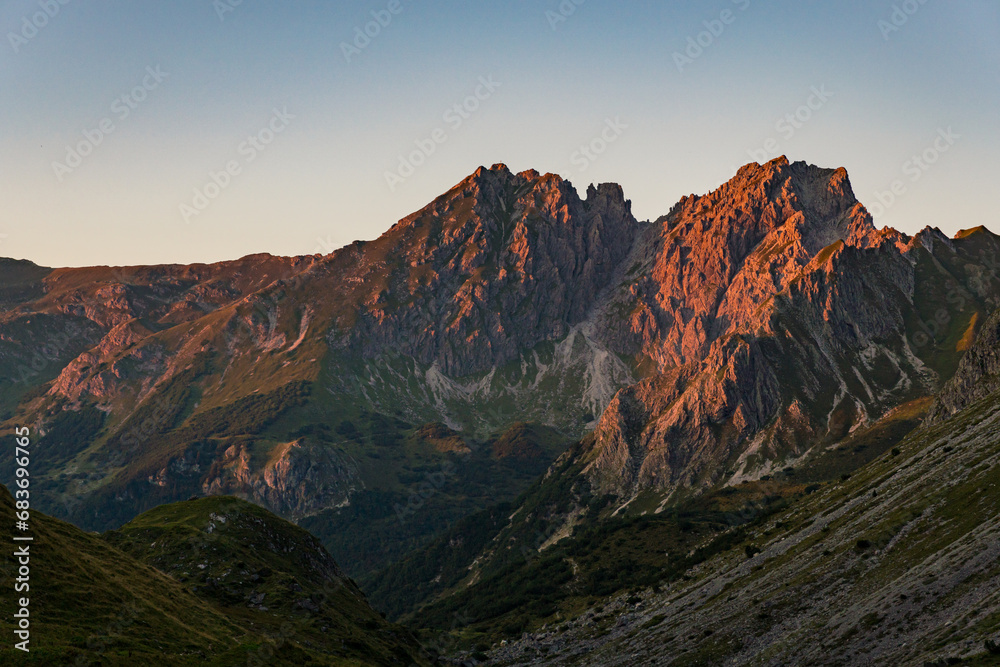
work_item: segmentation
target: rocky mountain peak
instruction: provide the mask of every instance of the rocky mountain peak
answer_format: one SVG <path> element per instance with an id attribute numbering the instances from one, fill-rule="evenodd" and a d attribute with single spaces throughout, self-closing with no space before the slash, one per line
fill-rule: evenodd
<path id="1" fill-rule="evenodd" d="M 406 217 L 367 248 L 361 261 L 368 276 L 359 280 L 355 300 L 358 316 L 343 320 L 351 326 L 347 346 L 360 346 L 365 356 L 376 356 L 387 349 L 402 350 L 424 363 L 435 364 L 452 374 L 465 375 L 511 361 L 524 349 L 561 336 L 584 318 L 593 301 L 630 250 L 639 226 L 620 186 L 611 183 L 589 187 L 584 201 L 570 182 L 556 175 L 529 170 L 514 174 L 502 163 L 480 168 L 424 208 Z"/>
<path id="2" fill-rule="evenodd" d="M 932 227 L 928 225 L 918 232 L 911 240 L 910 246 L 921 246 L 927 249 L 928 251 L 933 252 L 936 246 L 941 245 L 954 249 L 953 241 L 937 227 Z"/>
<path id="3" fill-rule="evenodd" d="M 702 359 L 718 336 L 768 327 L 775 298 L 803 276 L 815 270 L 832 271 L 843 247 L 870 248 L 881 245 L 896 232 L 876 232 L 868 213 L 855 198 L 845 169 L 824 169 L 781 157 L 766 163 L 745 165 L 733 178 L 705 196 L 686 196 L 665 216 L 648 228 L 632 253 L 629 290 L 618 294 L 608 314 L 628 313 L 629 325 L 626 329 L 612 316 L 603 324 L 620 353 L 645 353 L 663 369 Z"/>
<path id="4" fill-rule="evenodd" d="M 713 212 L 716 219 L 738 220 L 742 213 L 759 214 L 758 232 L 767 233 L 788 224 L 789 231 L 796 233 L 809 253 L 814 254 L 837 240 L 853 245 L 869 246 L 876 231 L 867 212 L 856 199 L 845 168 L 830 169 L 817 167 L 801 161 L 792 163 L 782 156 L 763 164 L 752 163 L 745 166 L 729 181 L 704 197 L 690 197 L 683 201 L 682 211 L 689 216 Z M 727 228 L 723 225 L 724 231 L 738 234 L 744 227 Z"/>
<path id="5" fill-rule="evenodd" d="M 825 169 L 781 157 L 766 163 L 745 165 L 733 178 L 705 196 L 687 196 L 642 234 L 630 258 L 625 283 L 605 309 L 601 333 L 618 353 L 644 356 L 656 364 L 656 375 L 619 392 L 602 417 L 596 430 L 597 454 L 589 471 L 604 489 L 685 486 L 704 473 L 716 475 L 723 460 L 735 470 L 747 464 L 740 449 L 768 451 L 767 457 L 796 456 L 817 439 L 841 437 L 830 421 L 840 413 L 854 425 L 866 424 L 912 393 L 934 391 L 937 376 L 920 360 L 928 334 L 908 331 L 927 295 L 944 300 L 936 281 L 947 280 L 953 292 L 949 302 L 978 305 L 995 289 L 994 276 L 968 261 L 997 244 L 985 233 L 963 242 L 946 238 L 939 230 L 926 230 L 913 239 L 891 229 L 876 230 L 865 207 L 855 198 L 846 169 Z M 948 315 L 958 338 L 976 325 L 966 310 Z M 860 370 L 852 369 L 863 350 Z M 893 369 L 880 376 L 878 368 Z"/>

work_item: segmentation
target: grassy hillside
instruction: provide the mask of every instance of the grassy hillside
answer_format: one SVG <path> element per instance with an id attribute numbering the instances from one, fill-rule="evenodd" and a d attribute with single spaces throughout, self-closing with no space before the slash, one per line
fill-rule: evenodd
<path id="1" fill-rule="evenodd" d="M 31 652 L 14 651 L 9 642 L 0 648 L 0 663 L 45 665 L 64 664 L 134 665 L 138 664 L 201 665 L 405 665 L 426 663 L 410 635 L 376 615 L 350 580 L 345 578 L 315 537 L 256 506 L 231 498 L 209 498 L 159 507 L 103 538 L 37 512 L 32 512 L 31 573 L 30 590 Z M 0 520 L 13 525 L 13 500 L 5 488 L 0 493 Z M 1 586 L 12 591 L 15 562 L 4 558 Z M 12 618 L 6 613 L 0 624 L 6 636 L 13 636 Z"/>
<path id="2" fill-rule="evenodd" d="M 35 540 L 30 544 L 32 577 L 30 583 L 31 653 L 26 655 L 13 649 L 9 640 L 0 648 L 3 663 L 20 662 L 39 665 L 72 664 L 79 658 L 99 664 L 129 665 L 146 660 L 159 660 L 164 654 L 176 664 L 195 664 L 211 653 L 223 664 L 241 662 L 253 647 L 251 638 L 236 624 L 191 593 L 181 583 L 115 549 L 99 537 L 35 512 L 30 523 Z M 0 493 L 0 518 L 6 527 L 14 524 L 14 503 L 6 487 Z M 3 559 L 2 586 L 8 593 L 14 589 L 15 560 L 9 557 Z M 0 622 L 5 637 L 13 637 L 12 615 L 6 612 Z"/>

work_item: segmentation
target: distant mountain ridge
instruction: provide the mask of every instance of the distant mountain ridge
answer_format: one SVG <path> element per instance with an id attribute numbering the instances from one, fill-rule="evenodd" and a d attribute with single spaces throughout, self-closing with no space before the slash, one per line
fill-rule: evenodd
<path id="1" fill-rule="evenodd" d="M 7 260 L 0 262 L 0 406 L 7 428 L 26 423 L 41 436 L 43 507 L 90 528 L 111 528 L 160 503 L 206 493 L 235 493 L 318 529 L 344 567 L 344 521 L 385 528 L 388 542 L 413 546 L 465 512 L 514 496 L 561 451 L 553 432 L 568 442 L 592 430 L 595 434 L 579 452 L 580 483 L 623 504 L 642 502 L 657 508 L 687 493 L 769 474 L 836 443 L 909 401 L 928 397 L 953 374 L 965 343 L 980 327 L 1000 293 L 997 237 L 982 228 L 951 239 L 930 228 L 912 238 L 890 229 L 877 230 L 852 191 L 846 172 L 779 159 L 742 168 L 732 180 L 705 196 L 685 197 L 656 222 L 637 222 L 619 185 L 590 186 L 582 198 L 571 183 L 553 174 L 483 167 L 372 242 L 357 242 L 328 255 L 286 258 L 258 255 L 212 265 L 53 269 Z M 419 427 L 438 423 L 464 437 L 473 465 L 458 469 L 409 523 L 397 523 L 392 507 L 412 505 L 414 491 L 458 456 L 463 446 L 442 448 Z M 536 458 L 503 457 L 488 446 L 519 421 L 546 426 L 545 442 L 521 447 Z"/>

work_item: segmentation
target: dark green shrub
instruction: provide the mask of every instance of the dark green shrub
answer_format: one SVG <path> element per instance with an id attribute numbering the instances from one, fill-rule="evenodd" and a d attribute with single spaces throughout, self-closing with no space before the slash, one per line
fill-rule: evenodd
<path id="1" fill-rule="evenodd" d="M 667 617 L 663 614 L 658 614 L 653 617 L 642 624 L 642 629 L 649 629 L 658 625 Z"/>

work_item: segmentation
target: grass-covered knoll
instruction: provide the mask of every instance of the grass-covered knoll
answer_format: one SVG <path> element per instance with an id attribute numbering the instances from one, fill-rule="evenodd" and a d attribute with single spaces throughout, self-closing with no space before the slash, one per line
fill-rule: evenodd
<path id="1" fill-rule="evenodd" d="M 0 648 L 0 663 L 45 665 L 72 664 L 81 657 L 86 664 L 130 665 L 172 660 L 174 664 L 200 664 L 209 653 L 221 659 L 218 664 L 236 664 L 247 659 L 242 649 L 256 641 L 218 610 L 195 596 L 181 583 L 119 551 L 94 534 L 88 534 L 68 524 L 33 511 L 31 518 L 30 566 L 31 570 L 30 590 L 17 594 L 30 598 L 31 641 L 28 655 L 13 649 L 12 604 L 0 622 L 6 640 Z M 0 492 L 0 521 L 10 528 L 14 523 L 14 502 L 5 487 Z M 17 562 L 8 555 L 2 561 L 2 585 L 5 591 L 13 591 Z"/>
<path id="2" fill-rule="evenodd" d="M 405 641 L 406 633 L 391 625 L 372 609 L 352 581 L 346 577 L 315 536 L 255 505 L 230 497 L 209 497 L 165 505 L 146 512 L 118 530 L 107 533 L 104 538 L 127 553 L 165 572 L 245 626 L 265 634 L 292 631 L 302 647 L 325 647 L 322 652 L 348 656 L 374 664 L 409 664 L 419 654 L 415 644 Z"/>
<path id="3" fill-rule="evenodd" d="M 376 615 L 313 536 L 253 505 L 231 498 L 210 498 L 160 507 L 102 538 L 36 512 L 32 512 L 31 577 L 31 653 L 11 650 L 10 642 L 0 648 L 0 662 L 24 664 L 179 665 L 395 665 L 425 664 L 425 660 L 409 635 Z M 13 525 L 13 500 L 3 489 L 0 520 Z M 4 558 L 3 587 L 13 590 L 14 564 Z M 0 623 L 6 636 L 13 636 L 9 614 Z"/>

